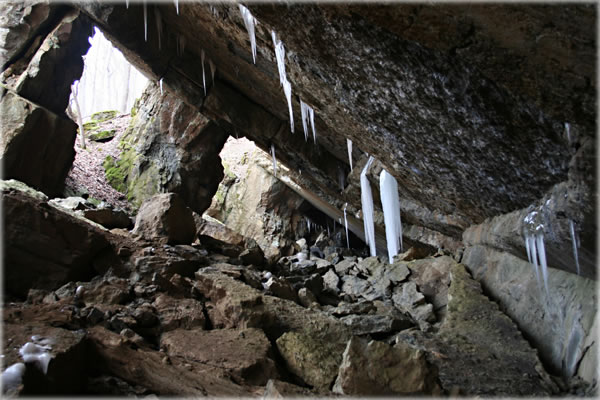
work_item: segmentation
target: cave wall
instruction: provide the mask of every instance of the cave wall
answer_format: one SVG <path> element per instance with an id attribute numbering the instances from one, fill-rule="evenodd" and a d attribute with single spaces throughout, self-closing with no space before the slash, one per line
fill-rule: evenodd
<path id="1" fill-rule="evenodd" d="M 233 133 L 248 136 L 267 152 L 273 144 L 280 162 L 285 164 L 294 183 L 339 211 L 346 202 L 354 215 L 361 208 L 357 177 L 368 153 L 380 162 L 370 176 L 374 194 L 377 190 L 377 171 L 385 167 L 398 181 L 407 234 L 456 253 L 465 244 L 465 260 L 473 272 L 489 286 L 490 293 L 508 309 L 532 288 L 505 275 L 514 269 L 525 275 L 523 246 L 519 242 L 519 221 L 532 207 L 544 207 L 551 223 L 544 227 L 553 281 L 566 271 L 578 286 L 588 278 L 595 279 L 596 238 L 595 89 L 596 7 L 584 4 L 554 5 L 392 5 L 380 6 L 251 4 L 249 8 L 259 21 L 256 31 L 257 61 L 253 63 L 248 37 L 237 6 L 183 3 L 178 16 L 172 4 L 113 4 L 90 2 L 77 5 L 138 68 L 154 81 L 162 80 L 165 91 L 155 112 L 162 132 L 168 132 L 175 108 L 219 132 L 219 138 Z M 575 365 L 590 365 L 585 356 L 591 333 L 589 316 L 597 309 L 595 301 L 584 307 L 587 296 L 577 296 L 556 302 L 552 307 L 570 306 L 552 321 L 576 320 L 577 309 L 584 310 L 586 328 L 577 332 L 576 351 L 566 345 L 564 331 L 550 330 L 548 335 L 536 336 L 535 327 L 548 323 L 538 311 L 528 314 L 516 308 L 512 316 L 529 337 L 539 341 L 549 363 L 559 372 L 589 376 Z M 53 112 L 64 100 L 48 101 L 48 90 L 35 91 L 52 84 L 65 93 L 67 80 L 48 79 L 45 71 L 53 70 L 32 53 L 24 57 L 26 68 L 5 68 L 4 76 L 46 77 L 39 85 L 14 84 Z M 286 69 L 292 84 L 295 134 L 289 132 L 287 104 L 280 88 L 270 30 L 274 29 L 287 48 Z M 300 99 L 314 107 L 318 143 L 305 142 L 301 129 Z M 565 222 L 573 220 L 581 242 L 582 279 L 575 276 Z M 350 172 L 346 150 L 346 137 L 354 142 L 355 169 Z M 502 252 L 502 263 L 489 256 L 473 256 L 480 247 Z M 348 183 L 342 191 L 336 184 L 341 169 Z M 148 8 L 148 40 L 144 39 L 144 6 Z M 194 152 L 181 141 L 182 158 Z M 39 43 L 28 33 L 24 44 Z M 495 226 L 507 226 L 507 230 L 498 235 Z M 544 348 L 547 343 L 560 343 L 555 349 Z M 201 197 L 207 201 L 212 195 L 208 189 Z M 188 201 L 196 203 L 200 200 L 191 193 Z M 157 156 L 168 164 L 172 156 Z M 381 229 L 380 208 L 375 216 Z M 69 54 L 83 54 L 81 46 Z M 215 191 L 219 179 L 210 178 Z M 68 38 L 59 29 L 57 39 Z M 217 68 L 213 79 L 210 62 Z M 219 153 L 217 144 L 208 152 Z M 178 133 L 187 128 L 175 124 Z M 17 76 L 11 71 L 30 71 Z M 167 134 L 174 144 L 178 137 Z"/>

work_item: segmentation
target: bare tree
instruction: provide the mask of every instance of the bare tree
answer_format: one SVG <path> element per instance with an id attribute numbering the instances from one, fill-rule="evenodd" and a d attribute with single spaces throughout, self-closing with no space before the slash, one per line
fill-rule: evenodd
<path id="1" fill-rule="evenodd" d="M 75 114 L 79 128 L 80 133 L 81 147 L 84 149 L 86 149 L 85 137 L 84 132 L 83 122 L 80 108 L 78 100 L 78 96 L 79 80 L 76 80 L 71 86 L 71 92 L 72 94 L 70 103 L 74 103 L 76 110 L 72 110 L 71 104 L 70 105 L 71 111 Z"/>

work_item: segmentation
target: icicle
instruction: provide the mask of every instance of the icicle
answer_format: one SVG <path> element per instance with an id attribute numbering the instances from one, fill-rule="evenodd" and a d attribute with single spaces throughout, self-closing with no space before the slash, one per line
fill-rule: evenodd
<path id="1" fill-rule="evenodd" d="M 178 0 L 174 0 L 174 2 L 176 10 L 177 15 L 179 15 L 179 2 Z"/>
<path id="2" fill-rule="evenodd" d="M 154 9 L 155 15 L 155 19 L 157 30 L 158 39 L 158 43 L 159 51 L 161 48 L 161 44 L 162 24 L 162 20 L 160 12 L 157 6 Z"/>
<path id="3" fill-rule="evenodd" d="M 314 142 L 316 145 L 316 130 L 314 120 L 314 110 L 310 107 L 308 107 L 310 118 L 311 125 L 313 134 Z"/>
<path id="4" fill-rule="evenodd" d="M 257 22 L 256 20 L 247 8 L 240 4 L 239 8 L 243 18 L 245 26 L 248 32 L 250 38 L 252 54 L 253 55 L 253 59 L 254 65 L 256 62 L 256 47 L 255 30 L 255 26 Z"/>
<path id="5" fill-rule="evenodd" d="M 287 80 L 285 68 L 285 49 L 283 44 L 277 37 L 276 33 L 273 31 L 271 31 L 275 50 L 278 69 L 280 80 L 281 86 Z"/>
<path id="6" fill-rule="evenodd" d="M 353 168 L 352 157 L 352 147 L 353 143 L 352 140 L 348 139 L 347 140 L 348 154 L 350 166 L 351 172 Z"/>
<path id="7" fill-rule="evenodd" d="M 162 97 L 163 94 L 163 79 L 162 77 L 159 81 L 160 91 Z"/>
<path id="8" fill-rule="evenodd" d="M 126 8 L 128 9 L 129 5 L 129 0 L 125 0 L 126 4 Z"/>
<path id="9" fill-rule="evenodd" d="M 316 132 L 314 124 L 314 112 L 312 108 L 301 100 L 300 99 L 301 109 L 301 114 L 304 131 L 305 137 L 305 141 L 307 141 L 308 133 L 308 125 L 311 124 L 314 140 L 315 145 L 316 143 Z"/>
<path id="10" fill-rule="evenodd" d="M 397 255 L 402 248 L 402 232 L 400 214 L 400 208 L 397 183 L 396 179 L 384 169 L 383 169 L 380 175 L 380 195 L 384 217 L 389 264 L 393 263 L 393 257 Z"/>
<path id="11" fill-rule="evenodd" d="M 344 213 L 344 220 L 345 228 L 347 243 L 347 247 L 349 250 L 349 240 L 348 229 L 347 216 L 346 209 L 348 204 L 346 203 L 345 203 L 343 211 Z"/>
<path id="12" fill-rule="evenodd" d="M 340 186 L 340 191 L 343 192 L 345 187 L 345 175 L 343 170 L 338 164 L 338 182 Z"/>
<path id="13" fill-rule="evenodd" d="M 211 78 L 213 86 L 214 86 L 214 78 L 216 70 L 216 67 L 212 61 L 212 60 L 209 59 L 209 65 L 211 73 Z"/>
<path id="14" fill-rule="evenodd" d="M 147 43 L 147 7 L 146 0 L 144 0 L 143 4 L 143 8 L 144 26 L 144 30 L 145 40 Z"/>
<path id="15" fill-rule="evenodd" d="M 536 242 L 539 259 L 542 272 L 542 276 L 544 281 L 544 286 L 547 296 L 549 293 L 548 288 L 547 263 L 546 256 L 545 252 L 544 239 L 543 233 L 538 233 L 536 236 Z"/>
<path id="16" fill-rule="evenodd" d="M 206 93 L 205 74 L 205 70 L 204 65 L 205 53 L 203 48 L 201 51 L 201 59 L 202 69 L 203 81 L 204 93 L 206 97 Z"/>
<path id="17" fill-rule="evenodd" d="M 370 256 L 376 256 L 375 235 L 374 229 L 373 202 L 372 193 L 368 179 L 366 175 L 370 167 L 374 160 L 374 159 L 371 155 L 360 175 L 361 191 L 361 199 L 363 214 L 364 229 L 365 235 L 365 240 L 370 249 Z"/>
<path id="18" fill-rule="evenodd" d="M 286 80 L 283 84 L 284 94 L 285 94 L 288 105 L 290 118 L 290 125 L 291 133 L 294 133 L 293 108 L 292 110 L 291 87 L 291 86 L 290 82 Z"/>
<path id="19" fill-rule="evenodd" d="M 327 230 L 328 238 L 330 235 L 330 229 L 328 223 L 327 224 Z"/>
<path id="20" fill-rule="evenodd" d="M 574 220 L 569 220 L 570 233 L 571 235 L 573 251 L 573 255 L 575 259 L 577 271 L 577 275 L 580 275 L 580 267 L 578 259 L 578 248 L 580 245 L 579 241 L 576 235 L 575 229 L 575 225 L 573 221 Z"/>
<path id="21" fill-rule="evenodd" d="M 283 87 L 286 98 L 288 105 L 290 117 L 290 126 L 292 134 L 294 131 L 293 113 L 291 97 L 292 92 L 291 89 L 291 83 L 287 79 L 285 68 L 285 49 L 283 44 L 277 37 L 276 33 L 273 31 L 271 31 L 275 50 L 278 69 L 280 79 L 280 83 Z"/>
<path id="22" fill-rule="evenodd" d="M 273 163 L 273 175 L 276 176 L 277 172 L 277 163 L 275 155 L 275 149 L 273 144 L 271 144 L 271 151 Z"/>
<path id="23" fill-rule="evenodd" d="M 567 121 L 566 123 L 565 121 L 564 126 L 568 141 L 569 145 L 571 143 L 570 130 L 570 125 Z"/>
<path id="24" fill-rule="evenodd" d="M 309 122 L 308 119 L 308 108 L 309 106 L 301 100 L 300 99 L 301 111 L 301 117 L 304 131 L 305 141 L 307 141 L 308 133 L 308 126 L 307 126 Z"/>

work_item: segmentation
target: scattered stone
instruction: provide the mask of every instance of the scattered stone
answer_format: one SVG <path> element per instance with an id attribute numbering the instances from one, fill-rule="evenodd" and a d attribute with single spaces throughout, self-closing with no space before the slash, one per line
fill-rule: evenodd
<path id="1" fill-rule="evenodd" d="M 318 307 L 318 302 L 316 297 L 309 289 L 305 288 L 301 288 L 298 292 L 298 295 L 299 303 L 305 307 L 310 308 L 315 308 L 314 304 L 316 303 Z"/>
<path id="2" fill-rule="evenodd" d="M 307 389 L 290 383 L 277 380 L 273 379 L 269 379 L 266 386 L 262 398 L 266 399 L 277 398 L 302 397 L 306 396 L 310 396 L 312 393 Z"/>
<path id="3" fill-rule="evenodd" d="M 336 393 L 348 396 L 431 395 L 441 395 L 441 391 L 436 382 L 437 374 L 434 368 L 429 366 L 422 351 L 414 349 L 402 344 L 391 346 L 379 341 L 368 341 L 353 336 L 348 342 L 343 355 L 343 360 L 339 370 L 339 374 L 332 390 Z"/>
<path id="4" fill-rule="evenodd" d="M 277 278 L 273 276 L 265 283 L 265 288 L 268 292 L 277 297 L 293 301 L 298 303 L 298 297 L 296 292 L 292 286 L 286 280 Z"/>
<path id="5" fill-rule="evenodd" d="M 357 265 L 354 257 L 346 257 L 341 261 L 335 265 L 335 271 L 339 276 L 343 276 L 347 274 L 349 270 Z"/>
<path id="6" fill-rule="evenodd" d="M 194 299 L 185 298 L 183 299 L 176 299 L 166 294 L 162 294 L 155 299 L 153 304 L 159 317 L 162 331 L 166 332 L 177 329 L 188 329 L 199 328 L 204 329 L 206 326 L 206 320 L 202 303 Z"/>
<path id="7" fill-rule="evenodd" d="M 341 291 L 356 298 L 363 295 L 369 289 L 370 285 L 367 280 L 356 277 L 356 276 L 347 275 L 342 277 L 342 286 Z"/>
<path id="8" fill-rule="evenodd" d="M 83 214 L 84 217 L 101 225 L 108 229 L 129 229 L 133 224 L 130 217 L 126 212 L 119 210 L 115 210 L 108 208 L 104 208 L 100 209 L 96 209 L 84 210 Z"/>
<path id="9" fill-rule="evenodd" d="M 329 291 L 335 294 L 339 293 L 340 289 L 339 287 L 340 281 L 339 277 L 338 276 L 333 270 L 329 270 L 328 272 L 323 275 L 323 278 L 324 290 Z"/>
<path id="10" fill-rule="evenodd" d="M 173 193 L 166 193 L 157 195 L 143 203 L 137 215 L 136 221 L 133 233 L 141 236 L 146 239 L 163 239 L 169 244 L 189 244 L 193 242 L 196 235 L 196 229 L 193 216 L 191 210 L 187 208 L 179 196 Z"/>
<path id="11" fill-rule="evenodd" d="M 351 330 L 354 335 L 379 334 L 390 334 L 394 332 L 409 328 L 414 326 L 408 318 L 402 319 L 393 318 L 391 315 L 348 315 L 341 318 L 341 321 L 345 323 Z"/>

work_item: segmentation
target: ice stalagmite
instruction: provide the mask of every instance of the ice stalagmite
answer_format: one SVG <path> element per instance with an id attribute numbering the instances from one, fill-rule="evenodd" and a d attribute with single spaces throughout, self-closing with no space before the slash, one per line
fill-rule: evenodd
<path id="1" fill-rule="evenodd" d="M 146 43 L 147 41 L 147 5 L 145 0 L 144 0 L 143 4 L 143 8 L 144 26 L 144 36 Z"/>
<path id="2" fill-rule="evenodd" d="M 351 172 L 353 168 L 352 157 L 352 147 L 353 143 L 352 140 L 348 139 L 347 140 L 348 154 L 350 166 Z"/>
<path id="3" fill-rule="evenodd" d="M 257 22 L 256 20 L 247 8 L 240 4 L 239 7 L 244 23 L 249 35 L 254 65 L 256 62 L 256 47 L 255 30 L 255 26 Z"/>
<path id="4" fill-rule="evenodd" d="M 370 247 L 370 256 L 376 256 L 375 234 L 374 225 L 374 215 L 373 217 L 374 209 L 373 200 L 371 188 L 367 176 L 367 172 L 374 160 L 373 156 L 370 156 L 360 175 L 361 193 L 361 200 L 363 216 L 365 238 L 366 244 Z"/>
<path id="5" fill-rule="evenodd" d="M 277 163 L 275 155 L 275 149 L 273 144 L 271 144 L 271 151 L 273 163 L 273 175 L 276 176 L 277 170 Z"/>
<path id="6" fill-rule="evenodd" d="M 276 33 L 272 30 L 271 32 L 275 50 L 280 82 L 283 88 L 286 98 L 288 105 L 290 117 L 290 126 L 292 134 L 294 131 L 293 112 L 291 98 L 291 83 L 287 79 L 285 68 L 285 49 L 283 43 L 277 37 Z"/>
<path id="7" fill-rule="evenodd" d="M 347 247 L 349 250 L 349 242 L 348 227 L 347 218 L 347 214 L 346 210 L 348 203 L 345 203 L 343 211 L 344 212 L 344 216 L 345 230 L 347 242 Z"/>
<path id="8" fill-rule="evenodd" d="M 205 73 L 205 69 L 204 65 L 205 55 L 204 49 L 202 49 L 201 52 L 202 74 L 203 81 L 204 93 L 206 97 L 206 92 Z"/>
<path id="9" fill-rule="evenodd" d="M 380 194 L 384 216 L 387 246 L 389 263 L 393 263 L 393 259 L 402 248 L 402 231 L 400 215 L 400 207 L 398 193 L 398 188 L 396 179 L 384 169 L 380 175 Z"/>
<path id="10" fill-rule="evenodd" d="M 572 242 L 573 254 L 576 263 L 577 273 L 579 276 L 580 272 L 580 267 L 578 257 L 578 249 L 580 245 L 579 239 L 578 238 L 576 234 L 574 221 L 573 220 L 569 220 L 569 225 Z"/>

